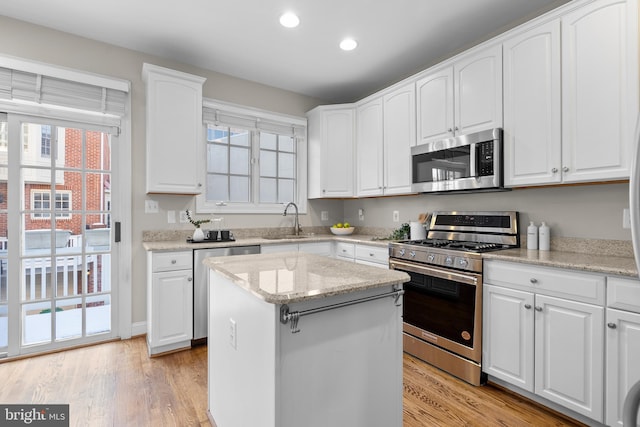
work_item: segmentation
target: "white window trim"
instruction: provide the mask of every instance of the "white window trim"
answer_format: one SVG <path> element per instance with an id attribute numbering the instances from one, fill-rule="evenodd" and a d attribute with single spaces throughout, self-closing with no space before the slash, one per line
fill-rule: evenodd
<path id="1" fill-rule="evenodd" d="M 196 213 L 207 214 L 277 214 L 282 215 L 285 203 L 248 203 L 216 202 L 207 202 L 205 191 L 201 194 L 196 196 Z M 306 130 L 307 122 L 306 118 L 276 113 L 264 110 L 208 99 L 204 99 L 203 104 L 204 108 L 219 110 L 227 113 L 253 117 L 259 120 L 266 120 L 290 125 L 303 126 Z M 300 214 L 307 214 L 307 138 L 306 131 L 304 136 L 300 137 L 296 149 L 296 167 L 297 171 L 296 180 L 296 202 Z M 252 194 L 256 195 L 255 181 L 260 178 L 255 176 L 259 168 L 257 164 L 252 164 Z M 206 182 L 206 160 L 200 173 L 202 182 Z M 203 140 L 201 155 L 206 158 L 206 136 Z M 203 126 L 203 135 L 207 135 L 206 128 L 206 122 Z"/>

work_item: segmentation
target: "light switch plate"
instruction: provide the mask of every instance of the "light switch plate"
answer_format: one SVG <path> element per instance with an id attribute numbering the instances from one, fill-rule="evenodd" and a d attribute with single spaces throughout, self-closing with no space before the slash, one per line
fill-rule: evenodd
<path id="1" fill-rule="evenodd" d="M 328 211 L 321 211 L 321 220 L 324 221 L 328 221 L 329 217 L 328 215 Z"/>
<path id="2" fill-rule="evenodd" d="M 180 211 L 180 223 L 186 223 L 188 222 L 188 218 L 186 212 L 187 211 Z"/>
<path id="3" fill-rule="evenodd" d="M 393 211 L 393 222 L 399 222 L 399 211 Z"/>
<path id="4" fill-rule="evenodd" d="M 145 202 L 145 213 L 158 213 L 159 209 L 159 206 L 157 201 L 150 199 L 146 199 Z"/>
<path id="5" fill-rule="evenodd" d="M 167 220 L 169 224 L 172 224 L 176 222 L 176 213 L 174 210 L 171 210 L 167 211 Z"/>

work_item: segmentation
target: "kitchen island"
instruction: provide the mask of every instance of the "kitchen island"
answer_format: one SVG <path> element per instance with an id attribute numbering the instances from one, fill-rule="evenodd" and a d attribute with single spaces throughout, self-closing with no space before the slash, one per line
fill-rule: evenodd
<path id="1" fill-rule="evenodd" d="M 299 252 L 211 258 L 204 261 L 210 268 L 208 363 L 209 416 L 217 427 L 296 427 L 300 426 L 401 427 L 402 420 L 402 284 L 410 279 L 407 274 Z"/>

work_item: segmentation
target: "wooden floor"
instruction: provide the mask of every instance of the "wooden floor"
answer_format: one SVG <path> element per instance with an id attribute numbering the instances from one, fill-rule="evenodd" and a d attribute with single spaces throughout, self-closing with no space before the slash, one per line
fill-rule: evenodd
<path id="1" fill-rule="evenodd" d="M 108 343 L 46 355 L 0 363 L 0 403 L 70 404 L 70 426 L 210 426 L 207 416 L 207 351 L 205 346 L 150 359 L 147 355 L 144 337 Z M 405 354 L 404 359 L 404 427 L 448 426 L 580 426 L 493 386 L 473 387 Z"/>

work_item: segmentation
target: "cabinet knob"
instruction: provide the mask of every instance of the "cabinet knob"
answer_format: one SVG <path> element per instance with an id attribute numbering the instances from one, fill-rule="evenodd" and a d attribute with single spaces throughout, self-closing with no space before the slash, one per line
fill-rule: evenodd
<path id="1" fill-rule="evenodd" d="M 558 172 L 558 168 L 555 168 L 555 167 L 551 169 L 551 172 L 555 174 L 556 173 Z"/>
<path id="2" fill-rule="evenodd" d="M 374 256 L 374 253 L 372 253 L 368 254 L 372 257 Z"/>
<path id="3" fill-rule="evenodd" d="M 202 186 L 202 183 L 198 183 L 197 186 L 199 188 L 203 187 Z"/>
<path id="4" fill-rule="evenodd" d="M 617 324 L 612 322 L 608 323 L 607 322 L 607 326 L 611 329 L 615 329 L 617 328 Z"/>
<path id="5" fill-rule="evenodd" d="M 536 311 L 541 312 L 543 311 L 543 308 L 539 306 L 536 306 L 535 309 Z"/>
<path id="6" fill-rule="evenodd" d="M 526 309 L 530 309 L 532 308 L 531 304 L 525 304 L 524 307 Z"/>
<path id="7" fill-rule="evenodd" d="M 562 168 L 563 173 L 564 172 L 569 172 L 569 167 L 565 166 Z"/>
<path id="8" fill-rule="evenodd" d="M 452 128 L 448 128 L 448 132 L 451 133 L 453 132 L 453 129 Z"/>
<path id="9" fill-rule="evenodd" d="M 192 277 L 188 277 L 187 281 L 188 280 L 190 282 L 194 279 Z"/>
<path id="10" fill-rule="evenodd" d="M 457 126 L 453 129 L 456 131 L 460 130 L 459 129 Z"/>
<path id="11" fill-rule="evenodd" d="M 176 264 L 177 262 L 177 260 L 173 259 L 172 261 L 171 259 L 171 264 Z"/>
<path id="12" fill-rule="evenodd" d="M 531 278 L 530 281 L 530 283 L 534 284 L 538 282 L 539 281 L 535 278 Z"/>

